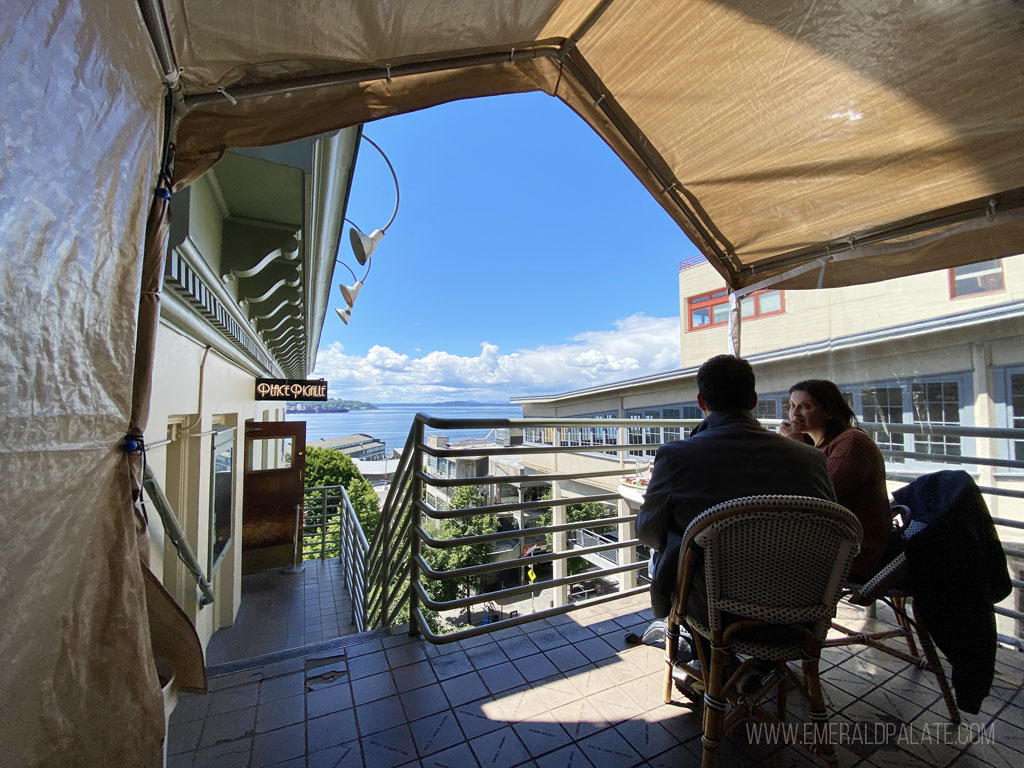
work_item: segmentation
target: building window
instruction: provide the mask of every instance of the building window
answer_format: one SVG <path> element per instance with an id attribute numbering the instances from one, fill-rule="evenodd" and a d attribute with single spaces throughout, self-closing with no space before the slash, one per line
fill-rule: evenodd
<path id="1" fill-rule="evenodd" d="M 212 577 L 215 568 L 219 565 L 230 542 L 233 524 L 233 497 L 234 477 L 233 464 L 235 433 L 235 427 L 215 427 L 216 431 L 213 436 L 211 477 L 210 528 L 210 548 L 208 570 Z"/>
<path id="2" fill-rule="evenodd" d="M 915 422 L 922 424 L 949 425 L 960 425 L 960 409 L 959 384 L 955 381 L 936 381 L 912 383 L 911 398 Z M 926 435 L 914 437 L 914 452 L 954 456 L 961 456 L 961 442 L 959 437 Z"/>
<path id="3" fill-rule="evenodd" d="M 710 327 L 727 324 L 729 315 L 728 292 L 726 288 L 722 290 L 689 298 L 687 302 L 689 319 L 688 324 L 688 330 L 693 330 L 704 327 Z"/>
<path id="4" fill-rule="evenodd" d="M 1012 428 L 1024 429 L 1024 373 L 1013 372 L 1009 374 L 1009 423 Z M 1024 441 L 1012 441 L 1011 459 L 1018 461 L 1024 461 Z"/>
<path id="5" fill-rule="evenodd" d="M 953 268 L 949 270 L 950 290 L 951 298 L 956 298 L 1000 291 L 1004 290 L 1004 282 L 1001 261 L 997 259 L 993 259 Z"/>
<path id="6" fill-rule="evenodd" d="M 687 299 L 688 329 L 690 331 L 706 327 L 714 327 L 728 324 L 729 316 L 729 304 L 728 291 L 724 289 L 718 291 L 707 293 Z M 785 309 L 783 291 L 758 291 L 740 300 L 741 319 L 750 319 L 783 313 Z"/>
<path id="7" fill-rule="evenodd" d="M 897 387 L 872 386 L 861 389 L 861 410 L 864 422 L 886 424 L 903 424 L 903 390 Z M 882 451 L 904 452 L 905 448 L 903 433 L 892 433 L 886 430 L 868 432 Z M 889 456 L 888 460 L 897 463 L 904 463 L 904 457 Z"/>
<path id="8" fill-rule="evenodd" d="M 626 417 L 633 419 L 700 419 L 704 416 L 696 404 L 676 404 L 665 406 L 657 406 L 650 408 L 631 410 L 626 411 Z M 687 437 L 693 431 L 689 428 L 671 427 L 656 427 L 634 428 L 627 429 L 629 444 L 634 445 L 645 443 L 661 444 Z M 628 456 L 638 458 L 655 456 L 657 447 L 629 451 Z"/>

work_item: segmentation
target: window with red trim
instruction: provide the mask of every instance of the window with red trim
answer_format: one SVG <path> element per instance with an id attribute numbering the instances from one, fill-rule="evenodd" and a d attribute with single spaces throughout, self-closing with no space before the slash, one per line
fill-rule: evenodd
<path id="1" fill-rule="evenodd" d="M 1005 290 L 1001 260 L 994 259 L 953 268 L 949 270 L 950 297 L 954 298 L 996 292 Z"/>
<path id="2" fill-rule="evenodd" d="M 723 289 L 687 298 L 687 317 L 688 331 L 709 327 L 728 325 L 729 309 L 728 290 Z M 784 292 L 775 290 L 758 291 L 741 299 L 740 304 L 741 316 L 743 320 L 785 313 Z"/>

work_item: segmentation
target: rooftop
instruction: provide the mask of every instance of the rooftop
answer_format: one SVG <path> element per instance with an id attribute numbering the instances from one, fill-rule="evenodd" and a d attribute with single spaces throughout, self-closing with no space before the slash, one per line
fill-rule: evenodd
<path id="1" fill-rule="evenodd" d="M 575 612 L 438 647 L 397 630 L 329 639 L 324 629 L 303 639 L 321 642 L 212 668 L 207 694 L 181 695 L 170 722 L 168 768 L 277 766 L 283 768 L 430 766 L 556 767 L 700 765 L 700 713 L 677 694 L 670 706 L 662 703 L 663 649 L 626 644 L 625 634 L 645 629 L 650 616 L 647 598 L 642 595 L 582 608 Z M 960 728 L 949 723 L 933 676 L 880 652 L 855 646 L 825 649 L 821 664 L 823 685 L 841 766 L 871 768 L 939 766 L 1004 766 L 1024 763 L 1024 654 L 1000 649 L 993 688 L 978 716 L 966 715 Z M 232 629 L 239 642 L 275 616 L 299 615 L 295 601 L 302 597 L 302 615 L 323 617 L 338 601 L 317 596 L 314 611 L 307 609 L 315 589 L 340 590 L 330 561 L 307 569 L 293 588 L 277 590 L 273 610 L 252 611 Z M 719 766 L 796 766 L 824 764 L 801 748 L 738 729 L 719 750 Z M 885 621 L 866 618 L 861 609 L 840 604 L 840 617 L 847 623 Z M 806 722 L 806 710 L 797 696 L 789 696 L 790 721 Z M 215 640 L 222 658 L 241 658 Z"/>

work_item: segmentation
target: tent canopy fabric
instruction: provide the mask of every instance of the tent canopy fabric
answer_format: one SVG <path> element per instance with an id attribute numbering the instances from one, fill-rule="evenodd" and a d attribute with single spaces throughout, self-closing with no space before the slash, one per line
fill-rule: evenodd
<path id="1" fill-rule="evenodd" d="M 1007 0 L 978 3 L 918 2 L 757 2 L 750 0 L 529 0 L 515 3 L 439 0 L 382 3 L 377 0 L 206 2 L 167 0 L 164 4 L 171 76 L 180 84 L 176 179 L 179 187 L 200 175 L 227 147 L 264 145 L 470 97 L 539 90 L 563 100 L 605 139 L 734 289 L 771 282 L 781 287 L 826 287 L 867 282 L 1018 253 L 1024 234 L 1024 5 Z"/>

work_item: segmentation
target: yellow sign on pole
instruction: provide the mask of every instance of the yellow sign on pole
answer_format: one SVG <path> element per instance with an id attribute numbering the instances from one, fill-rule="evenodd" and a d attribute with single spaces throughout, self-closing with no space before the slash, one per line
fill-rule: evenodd
<path id="1" fill-rule="evenodd" d="M 536 578 L 536 574 L 532 566 L 527 570 L 527 575 L 532 585 Z"/>

